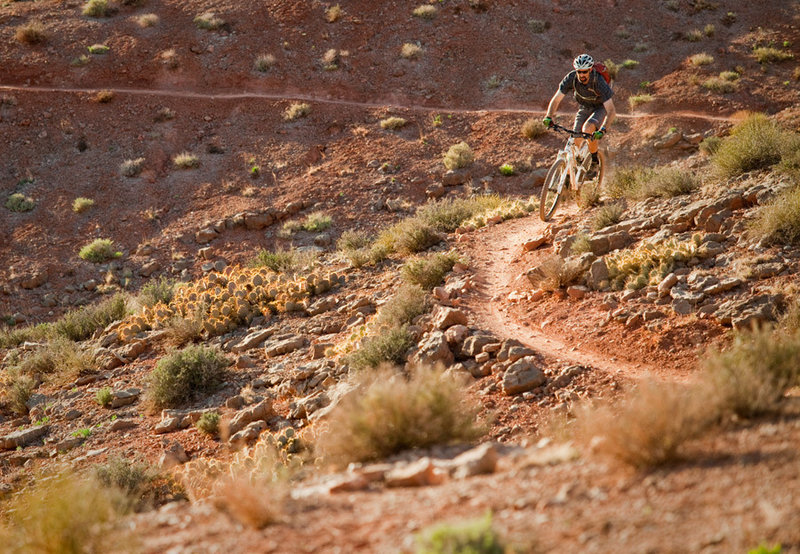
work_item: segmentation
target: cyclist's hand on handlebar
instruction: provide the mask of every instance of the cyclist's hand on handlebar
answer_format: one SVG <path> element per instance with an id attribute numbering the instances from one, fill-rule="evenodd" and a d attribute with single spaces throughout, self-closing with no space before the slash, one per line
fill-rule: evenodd
<path id="1" fill-rule="evenodd" d="M 592 139 L 595 140 L 599 140 L 604 136 L 606 132 L 606 128 L 602 127 L 601 129 L 597 130 L 592 133 Z"/>
<path id="2" fill-rule="evenodd" d="M 553 120 L 551 117 L 547 116 L 542 120 L 543 124 L 546 128 L 549 128 L 553 126 Z"/>

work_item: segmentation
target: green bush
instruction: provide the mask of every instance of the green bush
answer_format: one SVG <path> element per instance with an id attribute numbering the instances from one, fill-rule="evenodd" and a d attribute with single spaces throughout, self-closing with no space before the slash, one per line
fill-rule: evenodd
<path id="1" fill-rule="evenodd" d="M 753 50 L 753 54 L 757 61 L 762 64 L 785 61 L 793 59 L 795 57 L 792 53 L 772 47 L 758 47 Z"/>
<path id="2" fill-rule="evenodd" d="M 180 490 L 171 478 L 162 475 L 149 463 L 143 459 L 130 459 L 120 456 L 110 457 L 107 462 L 95 468 L 94 473 L 95 478 L 107 489 L 121 492 L 125 499 L 125 508 L 137 511 L 142 511 L 163 503 L 168 497 L 174 497 L 176 492 L 180 496 Z"/>
<path id="3" fill-rule="evenodd" d="M 72 208 L 73 212 L 78 213 L 82 213 L 88 210 L 94 206 L 94 200 L 89 198 L 79 197 L 73 201 Z"/>
<path id="4" fill-rule="evenodd" d="M 95 239 L 95 240 L 81 248 L 78 255 L 81 259 L 95 263 L 102 263 L 122 256 L 122 253 L 115 250 L 113 241 L 109 239 Z"/>
<path id="5" fill-rule="evenodd" d="M 443 280 L 445 275 L 450 271 L 458 260 L 458 254 L 453 251 L 446 253 L 435 253 L 425 256 L 414 258 L 406 262 L 401 270 L 402 277 L 408 283 L 412 285 L 417 285 L 425 289 L 429 290 L 440 284 Z"/>
<path id="6" fill-rule="evenodd" d="M 390 253 L 395 252 L 405 255 L 423 251 L 440 242 L 442 238 L 435 229 L 416 218 L 407 218 L 380 232 L 376 241 L 376 246 L 383 247 L 385 251 Z"/>
<path id="7" fill-rule="evenodd" d="M 195 426 L 202 432 L 215 437 L 219 431 L 219 425 L 221 417 L 218 412 L 204 412 L 198 420 Z"/>
<path id="8" fill-rule="evenodd" d="M 641 200 L 652 197 L 658 197 L 667 198 L 692 192 L 700 187 L 700 181 L 694 173 L 670 167 L 645 168 L 638 166 L 618 168 L 606 184 L 606 191 L 612 198 L 627 198 L 637 200 Z"/>
<path id="9" fill-rule="evenodd" d="M 217 30 L 225 25 L 225 21 L 218 17 L 212 12 L 206 12 L 199 15 L 194 18 L 194 22 L 197 28 L 205 30 Z"/>
<path id="10" fill-rule="evenodd" d="M 787 143 L 788 135 L 764 114 L 753 114 L 735 126 L 731 132 L 730 136 L 724 139 L 712 157 L 712 162 L 721 176 L 725 178 L 731 178 L 746 172 L 770 167 L 780 162 L 783 150 Z"/>
<path id="11" fill-rule="evenodd" d="M 172 301 L 177 285 L 177 281 L 163 276 L 148 281 L 141 289 L 136 299 L 138 305 L 145 307 L 151 307 L 160 302 L 167 305 Z"/>
<path id="12" fill-rule="evenodd" d="M 113 297 L 103 300 L 97 304 L 82 307 L 69 312 L 52 325 L 52 331 L 57 336 L 62 336 L 74 341 L 78 341 L 86 339 L 99 329 L 103 329 L 109 324 L 125 317 L 128 312 L 126 295 L 122 293 L 117 293 Z"/>
<path id="13" fill-rule="evenodd" d="M 405 363 L 407 353 L 415 344 L 414 340 L 408 329 L 404 326 L 397 328 L 391 328 L 376 336 L 371 336 L 364 339 L 359 349 L 347 356 L 346 360 L 349 365 L 358 370 L 370 368 L 376 368 L 384 364 L 401 364 Z"/>
<path id="14" fill-rule="evenodd" d="M 14 371 L 9 373 L 10 377 L 6 386 L 6 399 L 12 412 L 18 415 L 27 415 L 28 411 L 27 403 L 36 388 L 36 381 L 33 376 L 18 371 Z"/>
<path id="15" fill-rule="evenodd" d="M 609 204 L 606 204 L 599 208 L 592 217 L 591 224 L 593 230 L 597 231 L 620 222 L 625 210 L 623 203 L 617 202 Z"/>
<path id="16" fill-rule="evenodd" d="M 113 400 L 113 395 L 112 391 L 110 387 L 103 387 L 96 392 L 95 399 L 98 404 L 103 407 L 109 407 Z"/>
<path id="17" fill-rule="evenodd" d="M 77 343 L 62 337 L 58 337 L 49 340 L 24 356 L 13 368 L 23 374 L 34 376 L 38 375 L 42 376 L 56 374 L 65 378 L 61 380 L 67 380 L 77 377 L 82 370 L 91 369 L 94 363 L 93 355 L 87 351 L 82 350 Z"/>
<path id="18" fill-rule="evenodd" d="M 377 460 L 408 449 L 476 440 L 484 430 L 477 417 L 481 407 L 470 400 L 462 383 L 440 371 L 418 368 L 407 378 L 391 368 L 362 374 L 358 381 L 360 390 L 345 397 L 331 414 L 330 429 L 320 440 L 320 449 L 330 460 L 342 462 Z"/>
<path id="19" fill-rule="evenodd" d="M 82 12 L 85 16 L 98 18 L 99 17 L 106 17 L 112 15 L 114 11 L 113 7 L 109 5 L 108 0 L 88 0 L 84 6 Z"/>
<path id="20" fill-rule="evenodd" d="M 703 52 L 691 56 L 689 60 L 692 65 L 697 66 L 711 65 L 714 61 L 714 58 L 710 54 Z"/>
<path id="21" fill-rule="evenodd" d="M 653 101 L 654 99 L 653 95 L 646 93 L 645 94 L 631 95 L 628 99 L 629 106 L 631 110 L 632 110 L 643 104 L 648 103 Z"/>
<path id="22" fill-rule="evenodd" d="M 33 210 L 35 203 L 32 198 L 28 197 L 21 193 L 14 193 L 9 196 L 6 201 L 5 206 L 7 209 L 13 212 L 25 212 Z"/>
<path id="23" fill-rule="evenodd" d="M 497 532 L 493 529 L 491 513 L 482 518 L 455 524 L 440 524 L 425 530 L 417 537 L 417 554 L 503 554 L 508 552 L 507 547 Z"/>
<path id="24" fill-rule="evenodd" d="M 105 55 L 110 51 L 110 47 L 103 44 L 94 44 L 87 47 L 90 54 L 97 55 Z"/>
<path id="25" fill-rule="evenodd" d="M 226 368 L 230 365 L 230 361 L 217 348 L 195 345 L 191 345 L 181 350 L 172 352 L 159 360 L 150 376 L 150 401 L 155 409 L 178 407 L 204 395 L 213 393 L 221 387 L 227 374 Z"/>
<path id="26" fill-rule="evenodd" d="M 378 309 L 375 321 L 378 327 L 401 327 L 412 322 L 418 316 L 428 312 L 430 308 L 430 303 L 426 293 L 420 286 L 404 284 L 400 287 L 395 295 Z"/>
<path id="27" fill-rule="evenodd" d="M 262 250 L 252 259 L 248 263 L 248 267 L 266 267 L 277 273 L 281 273 L 294 274 L 312 268 L 316 262 L 318 257 L 317 253 L 313 251 L 302 251 L 295 249 L 288 250 L 278 250 L 274 251 Z"/>

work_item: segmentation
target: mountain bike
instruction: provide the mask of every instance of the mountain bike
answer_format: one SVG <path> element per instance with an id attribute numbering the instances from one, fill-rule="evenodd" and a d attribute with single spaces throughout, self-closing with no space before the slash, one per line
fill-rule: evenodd
<path id="1" fill-rule="evenodd" d="M 580 197 L 579 192 L 582 185 L 586 182 L 596 181 L 595 187 L 601 187 L 604 179 L 606 167 L 606 159 L 602 149 L 598 149 L 598 156 L 599 164 L 596 177 L 587 181 L 586 177 L 591 164 L 591 154 L 589 153 L 587 140 L 592 138 L 591 134 L 573 130 L 554 124 L 549 128 L 569 135 L 565 145 L 557 154 L 556 160 L 550 168 L 542 186 L 540 202 L 540 218 L 544 221 L 548 221 L 554 213 L 565 190 L 570 189 L 576 194 L 576 202 Z M 579 148 L 575 143 L 575 138 L 581 138 L 585 139 Z"/>

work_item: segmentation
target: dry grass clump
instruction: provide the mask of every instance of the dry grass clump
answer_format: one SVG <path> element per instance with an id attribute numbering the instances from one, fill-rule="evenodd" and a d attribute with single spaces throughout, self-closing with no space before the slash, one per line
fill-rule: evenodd
<path id="1" fill-rule="evenodd" d="M 442 241 L 442 237 L 434 228 L 414 218 L 407 218 L 380 232 L 376 241 L 375 246 L 388 254 L 396 252 L 402 255 L 407 255 L 425 250 Z"/>
<path id="2" fill-rule="evenodd" d="M 278 249 L 273 251 L 263 250 L 259 251 L 257 255 L 248 262 L 248 266 L 253 268 L 266 267 L 277 273 L 295 274 L 312 269 L 317 262 L 318 256 L 316 252 L 312 251 L 303 251 L 295 249 L 286 250 Z"/>
<path id="3" fill-rule="evenodd" d="M 740 417 L 751 417 L 775 411 L 787 389 L 800 385 L 800 335 L 774 331 L 768 327 L 761 327 L 749 332 L 738 333 L 729 349 L 723 352 L 713 352 L 704 359 L 702 380 L 705 384 L 709 399 L 717 404 L 721 415 L 734 414 Z"/>
<path id="4" fill-rule="evenodd" d="M 593 230 L 597 231 L 615 224 L 621 220 L 625 210 L 624 204 L 620 202 L 613 202 L 615 203 L 606 204 L 599 208 L 592 217 L 591 222 L 591 226 Z"/>
<path id="5" fill-rule="evenodd" d="M 16 28 L 15 35 L 16 40 L 22 43 L 32 45 L 43 44 L 47 39 L 47 34 L 44 25 L 37 21 L 32 21 Z"/>
<path id="6" fill-rule="evenodd" d="M 772 47 L 758 47 L 753 49 L 753 55 L 759 63 L 763 64 L 790 60 L 795 57 L 792 53 Z"/>
<path id="7" fill-rule="evenodd" d="M 635 110 L 638 106 L 654 101 L 654 96 L 645 92 L 644 94 L 635 95 L 631 95 L 628 99 L 629 106 L 631 110 Z"/>
<path id="8" fill-rule="evenodd" d="M 81 248 L 78 255 L 81 259 L 95 263 L 102 263 L 122 256 L 121 252 L 117 251 L 112 240 L 108 239 L 96 239 Z"/>
<path id="9" fill-rule="evenodd" d="M 159 53 L 158 57 L 161 63 L 167 68 L 171 70 L 176 70 L 180 65 L 180 61 L 176 49 L 170 48 Z"/>
<path id="10" fill-rule="evenodd" d="M 152 307 L 159 303 L 168 304 L 172 301 L 178 283 L 173 279 L 162 276 L 156 279 L 152 279 L 143 285 L 135 300 L 136 307 Z"/>
<path id="11" fill-rule="evenodd" d="M 445 275 L 452 270 L 454 265 L 459 259 L 458 253 L 454 251 L 444 253 L 435 253 L 410 259 L 403 266 L 401 270 L 401 274 L 405 282 L 422 287 L 423 289 L 430 290 L 442 283 Z"/>
<path id="12" fill-rule="evenodd" d="M 177 168 L 184 169 L 190 169 L 199 167 L 200 163 L 199 158 L 195 154 L 188 152 L 183 152 L 178 154 L 173 157 L 173 163 Z"/>
<path id="13" fill-rule="evenodd" d="M 733 81 L 719 76 L 708 78 L 701 84 L 706 89 L 719 94 L 729 94 L 735 92 L 738 88 L 737 84 L 734 79 Z M 738 74 L 732 74 L 738 77 Z"/>
<path id="14" fill-rule="evenodd" d="M 528 272 L 527 276 L 532 285 L 543 290 L 553 292 L 575 282 L 584 275 L 584 269 L 574 260 L 565 260 L 559 256 L 554 254 L 545 258 L 540 265 Z"/>
<path id="15" fill-rule="evenodd" d="M 307 103 L 293 103 L 285 110 L 284 115 L 284 120 L 289 121 L 294 121 L 298 119 L 303 118 L 309 115 L 311 111 L 311 106 Z"/>
<path id="16" fill-rule="evenodd" d="M 547 129 L 539 118 L 528 118 L 523 124 L 521 131 L 522 135 L 526 138 L 532 140 L 544 135 L 547 131 Z"/>
<path id="17" fill-rule="evenodd" d="M 682 448 L 687 442 L 700 436 L 707 430 L 713 421 L 713 415 L 700 395 L 694 393 L 693 389 L 677 385 L 645 380 L 616 405 L 605 404 L 579 409 L 575 425 L 576 436 L 595 453 L 638 469 L 652 468 L 673 462 L 681 458 Z"/>
<path id="18" fill-rule="evenodd" d="M 408 352 L 415 344 L 414 338 L 405 326 L 386 329 L 377 335 L 365 337 L 357 350 L 349 354 L 345 359 L 347 364 L 357 370 L 374 369 L 386 364 L 393 364 L 400 365 L 405 363 Z"/>
<path id="19" fill-rule="evenodd" d="M 800 244 L 800 186 L 795 186 L 790 189 L 784 191 L 766 205 L 760 208 L 755 219 L 751 220 L 750 230 L 768 244 L 793 245 Z"/>
<path id="20" fill-rule="evenodd" d="M 260 54 L 256 59 L 254 63 L 254 69 L 259 72 L 263 73 L 274 67 L 276 63 L 276 59 L 274 55 L 270 54 Z"/>
<path id="21" fill-rule="evenodd" d="M 156 25 L 160 22 L 159 16 L 153 13 L 149 13 L 147 14 L 143 14 L 137 17 L 136 18 L 136 22 L 140 27 L 145 28 L 152 27 Z"/>
<path id="22" fill-rule="evenodd" d="M 212 12 L 206 12 L 195 17 L 193 21 L 197 28 L 205 30 L 215 30 L 219 29 L 225 25 L 225 21 L 223 19 L 219 18 Z"/>
<path id="23" fill-rule="evenodd" d="M 363 373 L 357 378 L 357 390 L 343 399 L 331 414 L 328 431 L 321 436 L 318 446 L 328 459 L 341 463 L 377 460 L 413 448 L 473 441 L 482 434 L 483 429 L 477 418 L 480 408 L 476 403 L 470 401 L 463 384 L 441 371 L 418 367 L 407 377 L 392 369 L 384 369 L 377 372 Z"/>
<path id="24" fill-rule="evenodd" d="M 399 129 L 405 126 L 408 120 L 400 117 L 390 117 L 380 121 L 380 125 L 382 129 L 395 130 Z"/>
<path id="25" fill-rule="evenodd" d="M 389 253 L 385 248 L 373 244 L 374 240 L 369 233 L 362 231 L 345 231 L 337 242 L 337 250 L 341 252 L 348 260 L 353 267 L 358 268 L 368 265 L 373 265 L 378 263 L 387 257 Z"/>
<path id="26" fill-rule="evenodd" d="M 31 211 L 35 207 L 35 203 L 33 199 L 21 193 L 13 193 L 6 199 L 5 207 L 9 210 L 16 213 Z"/>
<path id="27" fill-rule="evenodd" d="M 109 90 L 102 90 L 97 92 L 93 100 L 98 103 L 108 103 L 112 101 L 115 95 L 113 91 Z"/>
<path id="28" fill-rule="evenodd" d="M 703 31 L 697 29 L 693 29 L 685 33 L 684 39 L 689 42 L 698 42 L 702 40 L 704 36 Z"/>
<path id="29" fill-rule="evenodd" d="M 23 375 L 43 377 L 49 375 L 55 375 L 62 376 L 66 379 L 77 376 L 80 371 L 92 368 L 94 364 L 94 357 L 88 352 L 81 349 L 80 345 L 69 339 L 62 337 L 57 337 L 49 340 L 24 356 L 12 367 L 16 371 Z"/>
<path id="30" fill-rule="evenodd" d="M 473 163 L 475 158 L 472 150 L 466 142 L 463 141 L 450 147 L 444 157 L 443 163 L 447 169 L 452 170 L 468 167 Z"/>
<path id="31" fill-rule="evenodd" d="M 112 15 L 117 10 L 106 0 L 88 0 L 82 10 L 82 14 L 88 17 L 106 17 Z"/>
<path id="32" fill-rule="evenodd" d="M 713 56 L 707 53 L 703 52 L 690 56 L 689 60 L 691 64 L 698 67 L 713 64 L 714 60 Z"/>
<path id="33" fill-rule="evenodd" d="M 85 306 L 68 312 L 57 321 L 50 325 L 54 336 L 62 336 L 74 341 L 84 340 L 92 335 L 96 330 L 104 328 L 111 323 L 125 317 L 128 312 L 128 298 L 126 294 L 118 293 L 109 298 L 105 299 L 96 304 Z"/>
<path id="34" fill-rule="evenodd" d="M 83 213 L 87 211 L 93 207 L 95 203 L 93 199 L 82 197 L 78 197 L 73 201 L 72 208 L 73 212 L 78 213 Z"/>
<path id="35" fill-rule="evenodd" d="M 412 15 L 419 18 L 429 20 L 433 20 L 436 16 L 438 11 L 436 7 L 432 5 L 426 4 L 428 5 L 421 5 L 416 8 L 412 11 Z"/>
<path id="36" fill-rule="evenodd" d="M 207 394 L 213 393 L 224 384 L 230 362 L 219 349 L 197 345 L 191 345 L 181 350 L 175 351 L 160 359 L 150 376 L 150 387 L 148 391 L 149 402 L 156 409 L 178 407 Z"/>
<path id="37" fill-rule="evenodd" d="M 423 51 L 422 47 L 416 44 L 412 43 L 404 43 L 401 48 L 401 55 L 403 58 L 411 60 L 418 59 L 421 55 Z"/>
<path id="38" fill-rule="evenodd" d="M 325 15 L 326 22 L 333 23 L 339 20 L 343 15 L 343 10 L 339 4 L 330 7 L 326 10 Z"/>
<path id="39" fill-rule="evenodd" d="M 414 319 L 430 310 L 430 302 L 427 294 L 419 285 L 405 284 L 400 286 L 396 294 L 379 308 L 374 322 L 379 328 L 388 327 L 400 328 L 404 325 L 412 323 Z"/>
<path id="40" fill-rule="evenodd" d="M 438 554 L 461 553 L 490 554 L 503 554 L 516 551 L 507 545 L 498 532 L 493 528 L 491 512 L 487 512 L 484 517 L 452 524 L 439 524 L 423 530 L 416 538 L 418 547 L 416 551 L 417 554 Z"/>
<path id="41" fill-rule="evenodd" d="M 125 160 L 120 166 L 120 172 L 123 176 L 130 177 L 134 177 L 138 176 L 141 172 L 145 159 L 142 157 L 138 158 Z"/>
<path id="42" fill-rule="evenodd" d="M 124 512 L 126 503 L 124 496 L 121 492 L 101 486 L 93 479 L 71 474 L 41 476 L 35 480 L 35 484 L 14 495 L 9 500 L 5 512 L 7 516 L 0 525 L 0 539 L 8 552 L 21 553 L 37 552 L 53 553 L 102 552 L 108 549 L 110 536 L 124 544 L 131 544 L 132 537 L 114 524 Z"/>
<path id="43" fill-rule="evenodd" d="M 635 200 L 641 200 L 652 197 L 667 198 L 690 193 L 698 189 L 700 185 L 700 181 L 696 174 L 676 168 L 668 167 L 645 168 L 638 166 L 618 168 L 610 179 L 606 181 L 606 191 L 612 198 L 627 198 Z"/>
<path id="44" fill-rule="evenodd" d="M 126 507 L 137 512 L 143 511 L 160 504 L 175 493 L 181 494 L 172 479 L 160 474 L 157 469 L 142 459 L 132 459 L 119 456 L 112 457 L 103 464 L 95 467 L 94 476 L 106 489 L 120 491 L 126 500 Z"/>
<path id="45" fill-rule="evenodd" d="M 23 416 L 28 414 L 28 408 L 27 403 L 33 394 L 37 387 L 37 382 L 35 378 L 12 368 L 7 373 L 6 381 L 3 385 L 2 396 L 4 402 L 11 410 L 13 414 Z"/>

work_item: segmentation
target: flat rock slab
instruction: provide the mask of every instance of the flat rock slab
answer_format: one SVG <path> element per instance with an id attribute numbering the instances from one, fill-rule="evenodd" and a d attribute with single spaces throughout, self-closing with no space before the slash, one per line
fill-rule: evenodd
<path id="1" fill-rule="evenodd" d="M 0 450 L 12 450 L 18 447 L 25 447 L 37 442 L 49 432 L 49 425 L 43 425 L 17 431 L 0 438 Z"/>

